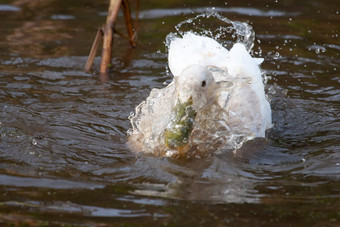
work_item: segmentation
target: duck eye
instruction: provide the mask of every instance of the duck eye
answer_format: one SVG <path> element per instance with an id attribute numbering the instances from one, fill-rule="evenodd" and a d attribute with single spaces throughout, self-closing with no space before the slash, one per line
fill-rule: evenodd
<path id="1" fill-rule="evenodd" d="M 201 84 L 201 87 L 205 87 L 206 85 L 206 81 L 204 79 Z"/>

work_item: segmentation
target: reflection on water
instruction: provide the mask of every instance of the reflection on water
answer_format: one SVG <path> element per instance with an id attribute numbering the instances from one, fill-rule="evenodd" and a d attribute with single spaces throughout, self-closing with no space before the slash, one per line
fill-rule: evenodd
<path id="1" fill-rule="evenodd" d="M 180 224 L 247 225 L 255 223 L 259 225 L 291 224 L 304 225 L 337 225 L 340 221 L 339 204 L 340 172 L 339 133 L 340 97 L 339 57 L 338 2 L 330 0 L 325 1 L 273 2 L 253 1 L 246 4 L 232 1 L 225 5 L 224 1 L 215 1 L 211 4 L 191 1 L 184 6 L 182 2 L 166 3 L 145 0 L 142 5 L 139 40 L 144 46 L 131 51 L 126 40 L 116 37 L 112 72 L 108 83 L 102 84 L 96 75 L 83 72 L 84 63 L 97 28 L 105 19 L 101 13 L 106 11 L 107 2 L 73 1 L 56 0 L 51 2 L 41 1 L 12 1 L 0 6 L 0 127 L 0 221 L 8 223 L 96 225 L 118 223 L 135 223 Z M 262 67 L 268 81 L 267 88 L 273 111 L 274 126 L 268 133 L 266 140 L 249 141 L 242 147 L 237 156 L 227 153 L 202 159 L 178 160 L 133 154 L 126 146 L 126 132 L 130 126 L 128 116 L 135 106 L 147 97 L 153 87 L 161 88 L 172 79 L 168 73 L 164 43 L 167 33 L 175 31 L 175 25 L 187 18 L 187 7 L 189 3 L 195 14 L 206 7 L 214 6 L 225 16 L 233 20 L 249 22 L 257 33 L 253 53 L 257 57 L 265 57 Z M 123 25 L 119 22 L 118 29 L 123 30 Z M 100 63 L 97 57 L 95 67 Z"/>
<path id="2" fill-rule="evenodd" d="M 199 7 L 197 8 L 193 8 L 187 9 L 189 8 L 166 9 L 152 9 L 143 11 L 139 14 L 141 19 L 151 19 L 162 18 L 165 16 L 178 16 L 185 15 L 200 14 L 208 12 L 212 10 L 213 11 L 221 13 L 234 13 L 244 15 L 256 16 L 265 17 L 271 17 L 292 16 L 296 16 L 300 13 L 296 12 L 285 12 L 277 10 L 262 10 L 254 8 L 244 7 L 241 8 L 237 7 L 221 8 L 223 7 Z"/>

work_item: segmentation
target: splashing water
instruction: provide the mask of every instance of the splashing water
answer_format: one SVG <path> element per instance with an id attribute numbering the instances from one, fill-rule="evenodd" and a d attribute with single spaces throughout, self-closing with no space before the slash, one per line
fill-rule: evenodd
<path id="1" fill-rule="evenodd" d="M 197 35 L 206 36 L 212 38 L 217 41 L 221 44 L 228 49 L 230 49 L 234 43 L 240 43 L 244 44 L 248 52 L 250 52 L 254 45 L 255 33 L 250 25 L 244 22 L 232 21 L 222 16 L 218 13 L 213 10 L 203 14 L 200 14 L 193 18 L 190 18 L 181 22 L 177 25 L 175 27 L 177 33 L 170 33 L 166 38 L 166 47 L 169 48 L 171 42 L 174 36 L 183 36 L 186 32 L 191 32 Z"/>
<path id="2" fill-rule="evenodd" d="M 252 128 L 253 126 L 246 124 L 252 119 L 256 119 L 255 115 L 262 110 L 256 109 L 246 117 L 242 116 L 234 116 L 236 113 L 229 113 L 226 106 L 229 100 L 231 95 L 237 96 L 240 90 L 249 90 L 252 82 L 257 83 L 251 78 L 235 78 L 228 82 L 228 86 L 224 86 L 224 90 L 218 93 L 218 98 L 214 98 L 209 105 L 204 106 L 200 111 L 192 112 L 191 106 L 186 106 L 182 107 L 181 117 L 178 121 L 178 107 L 181 103 L 176 98 L 176 84 L 174 81 L 166 87 L 162 89 L 158 89 L 154 88 L 147 99 L 137 106 L 135 112 L 131 114 L 129 118 L 131 122 L 132 127 L 129 131 L 129 145 L 133 150 L 146 152 L 161 156 L 182 157 L 201 157 L 224 150 L 233 151 L 241 147 L 244 142 L 257 136 Z M 245 23 L 235 21 L 231 21 L 215 12 L 208 12 L 186 20 L 178 24 L 175 28 L 178 33 L 170 33 L 166 38 L 166 45 L 169 50 L 170 44 L 176 37 L 182 37 L 186 34 L 191 33 L 198 35 L 212 38 L 228 49 L 235 43 L 242 43 L 249 53 L 254 45 L 254 40 L 255 34 L 251 26 Z M 222 83 L 223 78 L 230 77 L 227 69 L 218 68 L 213 66 L 208 66 L 207 69 L 213 76 L 217 83 Z M 177 139 L 182 139 L 181 143 L 186 144 L 178 149 L 174 149 L 178 145 L 169 146 L 169 141 L 168 134 Z M 253 94 L 250 93 L 248 98 L 251 99 Z M 188 132 L 190 136 L 183 136 L 187 134 Z M 261 86 L 263 87 L 261 79 Z"/>

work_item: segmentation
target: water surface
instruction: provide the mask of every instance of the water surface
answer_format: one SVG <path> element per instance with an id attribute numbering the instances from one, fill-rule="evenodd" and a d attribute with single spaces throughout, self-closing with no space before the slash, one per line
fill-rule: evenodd
<path id="1" fill-rule="evenodd" d="M 340 225 L 340 130 L 339 22 L 339 2 L 334 0 L 318 1 L 227 1 L 186 1 L 142 1 L 139 24 L 139 48 L 131 49 L 122 37 L 115 37 L 113 65 L 108 82 L 102 83 L 97 74 L 100 58 L 95 59 L 94 73 L 84 73 L 83 68 L 97 29 L 106 19 L 107 1 L 68 1 L 62 0 L 29 2 L 17 0 L 0 2 L 0 221 L 9 224 L 68 224 L 88 226 L 119 223 L 202 225 L 317 225 Z M 126 147 L 127 131 L 130 127 L 128 117 L 137 105 L 148 96 L 153 87 L 161 88 L 172 80 L 167 68 L 165 38 L 182 21 L 213 7 L 228 19 L 250 23 L 257 34 L 252 55 L 265 58 L 262 68 L 268 81 L 266 88 L 271 101 L 274 126 L 268 133 L 266 140 L 259 139 L 246 143 L 235 157 L 232 153 L 224 153 L 201 159 L 179 160 L 134 154 Z M 123 17 L 119 15 L 118 30 L 124 31 Z"/>

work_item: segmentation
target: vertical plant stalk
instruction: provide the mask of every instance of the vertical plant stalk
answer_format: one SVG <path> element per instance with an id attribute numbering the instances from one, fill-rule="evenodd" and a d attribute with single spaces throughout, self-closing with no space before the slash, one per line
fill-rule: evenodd
<path id="1" fill-rule="evenodd" d="M 128 0 L 122 0 L 122 7 L 124 14 L 125 22 L 129 39 L 129 44 L 130 42 L 131 47 L 135 48 L 136 46 L 135 37 L 135 33 L 133 25 L 131 16 L 131 12 L 130 5 Z"/>
<path id="2" fill-rule="evenodd" d="M 101 63 L 100 68 L 100 73 L 103 75 L 107 75 L 109 66 L 111 61 L 112 46 L 113 40 L 113 36 L 115 23 L 117 18 L 120 6 L 122 2 L 122 0 L 110 0 L 109 12 L 108 15 L 106 23 L 104 29 L 104 33 L 103 46 Z"/>
<path id="3" fill-rule="evenodd" d="M 116 33 L 127 39 L 132 47 L 134 48 L 137 46 L 136 39 L 137 31 L 134 27 L 132 20 L 130 7 L 129 0 L 110 0 L 110 4 L 107 18 L 106 23 L 103 27 L 98 29 L 97 33 L 90 52 L 86 63 L 84 69 L 87 73 L 90 71 L 94 61 L 94 59 L 100 43 L 103 39 L 103 45 L 101 62 L 100 67 L 101 79 L 105 81 L 108 77 L 108 72 L 111 61 L 112 54 L 113 38 L 114 33 Z M 128 36 L 122 34 L 115 30 L 115 25 L 119 10 L 121 5 L 124 13 L 124 17 L 127 30 Z M 136 0 L 136 11 L 135 26 L 137 26 L 137 21 L 139 13 L 139 0 Z"/>
<path id="4" fill-rule="evenodd" d="M 97 52 L 99 45 L 102 40 L 103 34 L 103 28 L 99 28 L 98 30 L 94 41 L 90 52 L 85 66 L 84 68 L 85 72 L 90 72 L 90 70 L 93 64 L 95 56 Z"/>

